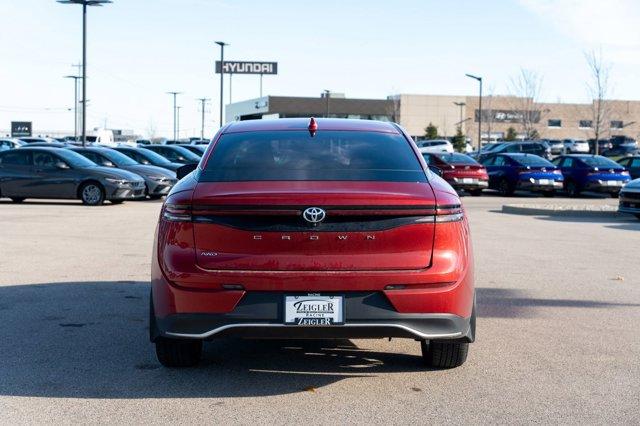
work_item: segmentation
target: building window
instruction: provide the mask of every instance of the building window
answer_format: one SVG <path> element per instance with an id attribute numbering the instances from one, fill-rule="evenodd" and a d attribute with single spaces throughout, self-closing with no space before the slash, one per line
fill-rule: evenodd
<path id="1" fill-rule="evenodd" d="M 561 120 L 559 119 L 549 119 L 548 122 L 548 127 L 553 128 L 560 128 L 561 126 Z"/>
<path id="2" fill-rule="evenodd" d="M 592 128 L 592 120 L 580 120 L 579 123 L 579 128 Z"/>
<path id="3" fill-rule="evenodd" d="M 624 127 L 623 123 L 624 122 L 619 120 L 615 120 L 610 122 L 610 127 L 614 129 L 621 129 Z"/>

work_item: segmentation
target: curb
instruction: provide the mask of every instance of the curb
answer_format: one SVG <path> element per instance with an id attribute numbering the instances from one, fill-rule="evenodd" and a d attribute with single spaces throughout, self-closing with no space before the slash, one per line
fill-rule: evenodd
<path id="1" fill-rule="evenodd" d="M 619 213 L 616 206 L 604 205 L 606 206 L 591 206 L 587 205 L 581 206 L 576 205 L 572 206 L 548 205 L 527 205 L 510 204 L 502 206 L 502 213 L 521 215 L 548 216 L 590 217 L 613 218 L 622 218 L 628 215 Z"/>

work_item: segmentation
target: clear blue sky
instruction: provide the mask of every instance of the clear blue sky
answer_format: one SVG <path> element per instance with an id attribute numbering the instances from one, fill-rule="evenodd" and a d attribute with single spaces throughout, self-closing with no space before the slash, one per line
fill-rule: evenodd
<path id="1" fill-rule="evenodd" d="M 213 74 L 213 61 L 220 55 L 214 40 L 228 41 L 227 58 L 238 60 L 270 60 L 279 62 L 279 75 L 264 78 L 264 94 L 318 96 L 324 88 L 345 93 L 349 97 L 382 98 L 395 93 L 447 94 L 475 94 L 477 87 L 463 75 L 468 72 L 484 76 L 488 93 L 508 94 L 508 81 L 521 67 L 537 71 L 543 76 L 542 100 L 572 102 L 587 101 L 585 49 L 602 49 L 605 59 L 612 64 L 613 97 L 623 99 L 640 99 L 640 30 L 640 3 L 634 0 L 597 0 L 429 1 L 425 0 L 365 1 L 325 1 L 114 0 L 113 4 L 89 10 L 88 96 L 90 100 L 88 127 L 103 126 L 132 129 L 144 134 L 153 126 L 158 134 L 170 136 L 172 125 L 171 100 L 166 90 L 184 91 L 178 101 L 182 108 L 181 127 L 193 135 L 199 128 L 198 96 L 214 99 L 208 110 L 209 133 L 217 127 L 218 77 Z M 8 129 L 10 120 L 32 120 L 37 130 L 73 130 L 73 115 L 65 110 L 73 105 L 73 82 L 61 77 L 76 72 L 71 64 L 80 62 L 81 50 L 81 6 L 60 5 L 53 0 L 4 0 L 0 6 L 0 129 Z M 233 82 L 234 101 L 258 97 L 258 76 L 235 76 Z"/>

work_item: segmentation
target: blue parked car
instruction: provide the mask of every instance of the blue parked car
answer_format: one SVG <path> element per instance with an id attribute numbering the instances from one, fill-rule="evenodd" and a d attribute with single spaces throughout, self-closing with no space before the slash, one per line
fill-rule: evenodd
<path id="1" fill-rule="evenodd" d="M 513 153 L 509 154 L 496 154 L 483 159 L 482 164 L 486 167 L 489 177 L 489 188 L 498 190 L 502 196 L 510 196 L 517 190 L 527 190 L 533 192 L 539 192 L 548 197 L 552 197 L 556 191 L 563 189 L 563 175 L 554 164 L 539 156 L 531 154 Z"/>
<path id="2" fill-rule="evenodd" d="M 577 196 L 583 191 L 592 191 L 604 193 L 609 193 L 612 197 L 617 198 L 621 189 L 630 179 L 630 175 L 628 171 L 619 164 L 605 157 L 599 155 L 577 154 L 560 156 L 553 161 L 560 169 L 565 177 L 565 182 L 564 187 L 569 196 L 573 197 Z"/>

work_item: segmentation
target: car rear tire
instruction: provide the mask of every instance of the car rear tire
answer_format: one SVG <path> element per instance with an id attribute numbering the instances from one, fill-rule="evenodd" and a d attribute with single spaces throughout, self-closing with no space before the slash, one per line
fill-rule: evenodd
<path id="1" fill-rule="evenodd" d="M 172 368 L 191 367 L 196 365 L 200 361 L 202 352 L 202 340 L 189 340 L 173 339 L 160 337 L 155 340 L 156 353 L 157 359 L 163 366 Z"/>
<path id="2" fill-rule="evenodd" d="M 439 341 L 435 340 L 429 342 L 421 341 L 421 347 L 423 360 L 426 366 L 441 369 L 453 368 L 461 366 L 466 360 L 469 346 L 469 342 L 449 341 Z"/>
<path id="3" fill-rule="evenodd" d="M 578 189 L 576 184 L 572 181 L 567 181 L 565 185 L 565 189 L 569 197 L 575 197 L 579 196 L 580 192 Z"/>
<path id="4" fill-rule="evenodd" d="M 162 198 L 163 195 L 149 195 L 149 199 L 153 200 L 157 200 Z"/>
<path id="5" fill-rule="evenodd" d="M 619 192 L 612 192 L 609 194 L 611 198 L 619 198 Z"/>
<path id="6" fill-rule="evenodd" d="M 469 192 L 471 196 L 473 196 L 478 197 L 476 196 L 481 196 L 482 192 L 482 189 L 477 189 L 473 190 L 470 190 Z"/>
<path id="7" fill-rule="evenodd" d="M 498 191 L 501 196 L 511 196 L 516 191 L 508 181 L 507 179 L 503 179 L 499 181 Z"/>
<path id="8" fill-rule="evenodd" d="M 14 203 L 21 203 L 26 199 L 23 197 L 11 197 L 11 201 Z"/>
<path id="9" fill-rule="evenodd" d="M 80 198 L 85 205 L 94 206 L 100 205 L 104 202 L 105 196 L 104 190 L 100 184 L 92 182 L 89 182 L 82 185 L 79 192 L 80 194 Z"/>

